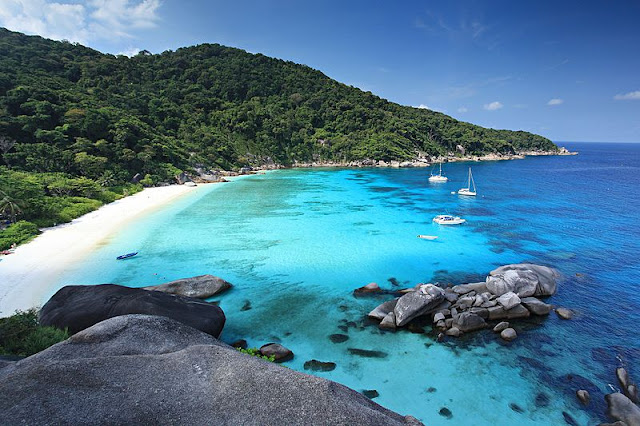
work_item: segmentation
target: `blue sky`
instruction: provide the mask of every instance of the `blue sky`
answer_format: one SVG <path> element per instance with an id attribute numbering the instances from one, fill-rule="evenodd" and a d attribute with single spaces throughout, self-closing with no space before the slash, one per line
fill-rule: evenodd
<path id="1" fill-rule="evenodd" d="M 144 48 L 154 53 L 200 43 L 218 43 L 309 65 L 335 79 L 404 105 L 427 107 L 466 121 L 489 127 L 533 131 L 557 141 L 599 141 L 640 142 L 640 2 L 620 0 L 610 1 L 469 1 L 322 1 L 307 2 L 287 0 L 276 1 L 136 0 L 1 0 L 0 5 L 0 25 L 16 31 L 79 42 L 101 51 L 117 54 L 132 54 Z"/>

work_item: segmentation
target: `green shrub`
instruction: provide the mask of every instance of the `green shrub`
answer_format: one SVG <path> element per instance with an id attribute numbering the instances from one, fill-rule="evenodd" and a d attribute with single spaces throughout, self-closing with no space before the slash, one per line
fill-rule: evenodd
<path id="1" fill-rule="evenodd" d="M 29 356 L 41 351 L 57 343 L 67 339 L 69 335 L 67 331 L 47 326 L 41 326 L 38 321 L 36 309 L 32 309 L 24 312 L 18 312 L 13 316 L 5 318 L 0 318 L 0 354 L 6 355 Z"/>
<path id="2" fill-rule="evenodd" d="M 245 349 L 239 348 L 235 348 L 240 352 L 249 355 L 253 356 L 266 360 L 270 362 L 275 362 L 275 356 L 273 355 L 269 356 L 265 356 L 261 354 L 257 348 L 249 348 Z"/>
<path id="3" fill-rule="evenodd" d="M 140 184 L 144 186 L 145 187 L 149 187 L 153 186 L 154 183 L 152 178 L 150 174 L 146 174 L 144 178 L 141 181 L 140 179 Z"/>
<path id="4" fill-rule="evenodd" d="M 39 234 L 39 231 L 37 225 L 33 223 L 25 221 L 20 221 L 13 224 L 0 232 L 0 250 L 5 250 L 10 248 L 14 244 L 18 245 L 28 241 L 35 236 Z"/>

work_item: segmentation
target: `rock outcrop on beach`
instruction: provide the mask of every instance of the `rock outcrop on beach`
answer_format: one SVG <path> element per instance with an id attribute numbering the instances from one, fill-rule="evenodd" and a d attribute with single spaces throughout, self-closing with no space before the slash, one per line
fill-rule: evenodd
<path id="1" fill-rule="evenodd" d="M 421 284 L 409 289 L 399 298 L 382 303 L 368 314 L 369 318 L 381 321 L 380 328 L 391 330 L 407 325 L 416 318 L 430 315 L 435 328 L 446 335 L 457 337 L 463 334 L 488 327 L 487 321 L 499 321 L 505 319 L 527 318 L 531 315 L 547 315 L 552 307 L 537 298 L 552 295 L 556 292 L 558 272 L 552 268 L 531 264 L 513 264 L 500 267 L 491 271 L 485 282 L 462 284 L 444 289 L 431 284 Z M 507 341 L 515 338 L 517 332 L 507 332 Z"/>
<path id="2" fill-rule="evenodd" d="M 152 286 L 144 287 L 145 290 L 160 291 L 160 292 L 201 299 L 205 299 L 213 296 L 231 288 L 232 284 L 221 278 L 211 275 L 201 275 L 194 277 L 181 279 L 158 285 Z"/>
<path id="3" fill-rule="evenodd" d="M 39 320 L 41 325 L 67 328 L 70 333 L 76 333 L 109 318 L 130 314 L 142 314 L 164 316 L 175 320 L 216 337 L 220 335 L 225 323 L 225 315 L 219 307 L 202 301 L 198 299 L 136 288 L 132 288 L 111 284 L 82 286 L 65 286 L 53 295 L 49 301 L 44 305 L 39 313 Z"/>
<path id="4" fill-rule="evenodd" d="M 415 418 L 398 414 L 380 406 L 361 394 L 335 382 L 297 372 L 241 353 L 208 335 L 169 318 L 143 315 L 126 315 L 103 321 L 40 353 L 0 369 L 0 424 L 186 424 L 199 425 L 222 424 L 245 424 L 250 425 L 279 424 L 420 425 Z"/>

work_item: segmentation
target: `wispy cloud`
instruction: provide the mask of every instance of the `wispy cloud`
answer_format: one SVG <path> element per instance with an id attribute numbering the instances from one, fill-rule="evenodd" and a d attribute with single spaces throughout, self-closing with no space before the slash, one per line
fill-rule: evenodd
<path id="1" fill-rule="evenodd" d="M 640 100 L 640 90 L 636 91 L 629 92 L 625 94 L 618 94 L 614 96 L 615 101 L 616 100 Z"/>
<path id="2" fill-rule="evenodd" d="M 465 106 L 459 108 L 458 107 L 457 112 L 462 113 L 468 112 L 468 110 Z"/>
<path id="3" fill-rule="evenodd" d="M 564 103 L 564 100 L 562 99 L 556 98 L 552 98 L 554 99 L 550 99 L 547 103 L 547 105 L 552 106 L 559 105 Z"/>
<path id="4" fill-rule="evenodd" d="M 483 107 L 485 110 L 492 111 L 501 109 L 504 105 L 500 102 L 499 101 L 495 101 L 487 104 L 484 104 Z"/>
<path id="5" fill-rule="evenodd" d="M 545 66 L 545 70 L 553 70 L 558 68 L 570 62 L 568 58 L 563 59 L 563 60 L 546 67 Z"/>
<path id="6" fill-rule="evenodd" d="M 470 16 L 467 14 L 461 14 L 458 16 L 446 17 L 439 13 L 431 11 L 427 11 L 423 14 L 415 18 L 413 22 L 413 26 L 436 36 L 443 36 L 453 40 L 472 42 L 489 50 L 493 49 L 501 43 L 499 34 L 493 30 L 491 26 L 486 24 L 480 16 Z"/>
<path id="7" fill-rule="evenodd" d="M 0 25 L 12 30 L 59 40 L 64 39 L 69 41 L 87 44 L 95 40 L 119 40 L 125 38 L 133 38 L 132 31 L 151 28 L 156 26 L 159 19 L 157 12 L 161 5 L 160 0 L 90 0 L 83 2 L 59 2 L 47 0 L 1 0 L 0 5 Z"/>

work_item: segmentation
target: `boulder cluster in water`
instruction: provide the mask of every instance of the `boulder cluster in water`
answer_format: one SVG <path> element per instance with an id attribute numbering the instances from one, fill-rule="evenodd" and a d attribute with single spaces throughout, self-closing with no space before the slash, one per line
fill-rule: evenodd
<path id="1" fill-rule="evenodd" d="M 547 315 L 551 310 L 551 305 L 545 303 L 538 298 L 552 295 L 556 292 L 558 274 L 556 270 L 548 267 L 531 264 L 511 264 L 492 270 L 484 282 L 457 285 L 449 288 L 442 288 L 432 284 L 419 284 L 413 288 L 405 290 L 403 296 L 382 303 L 368 314 L 370 318 L 380 321 L 380 328 L 390 330 L 405 326 L 416 318 L 428 315 L 432 317 L 434 326 L 444 334 L 456 337 L 469 332 L 486 328 L 488 321 L 498 321 L 509 319 L 525 318 L 531 315 Z M 514 329 L 508 327 L 508 323 L 501 323 L 493 330 L 500 333 L 505 340 L 513 340 L 517 335 Z"/>

